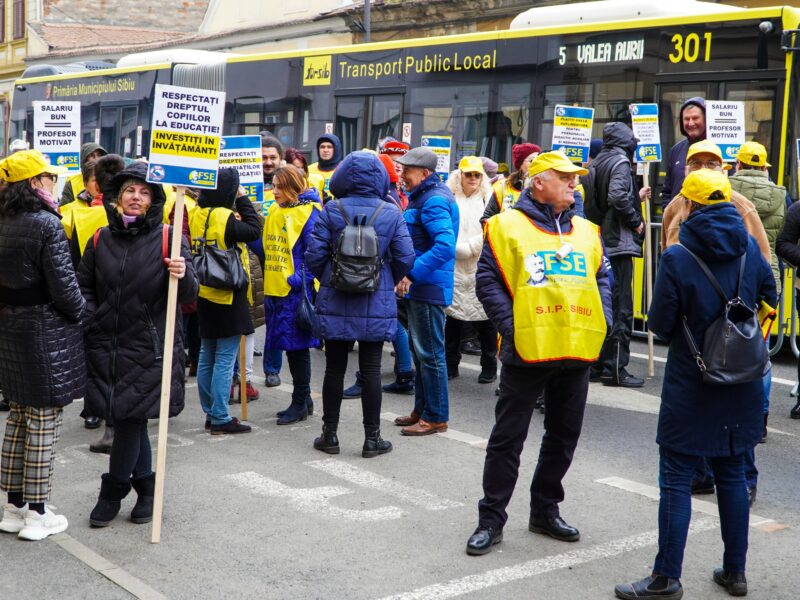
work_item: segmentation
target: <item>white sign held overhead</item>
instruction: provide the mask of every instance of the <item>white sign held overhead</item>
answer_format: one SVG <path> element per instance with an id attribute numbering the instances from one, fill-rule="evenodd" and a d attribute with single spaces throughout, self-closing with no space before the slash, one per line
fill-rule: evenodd
<path id="1" fill-rule="evenodd" d="M 217 184 L 218 163 L 225 105 L 225 93 L 216 91 L 157 84 L 155 92 L 147 181 L 154 183 L 167 183 L 175 185 L 215 189 Z"/>
<path id="2" fill-rule="evenodd" d="M 554 119 L 552 139 L 552 149 L 563 153 L 572 161 L 584 163 L 588 161 L 592 130 L 594 108 L 562 105 L 556 105 L 554 111 Z"/>
<path id="3" fill-rule="evenodd" d="M 740 147 L 745 141 L 745 102 L 706 100 L 706 139 L 718 145 L 722 152 L 723 160 L 730 162 L 735 161 Z"/>
<path id="4" fill-rule="evenodd" d="M 72 170 L 78 170 L 80 166 L 81 102 L 46 102 L 34 101 L 33 105 L 34 113 L 34 129 L 33 148 L 39 150 L 49 158 L 51 163 Z"/>
<path id="5" fill-rule="evenodd" d="M 219 167 L 235 167 L 239 173 L 240 184 L 244 189 L 249 199 L 260 206 L 263 202 L 264 196 L 263 168 L 261 154 L 261 137 L 257 135 L 243 135 L 239 136 L 223 136 L 219 157 Z"/>

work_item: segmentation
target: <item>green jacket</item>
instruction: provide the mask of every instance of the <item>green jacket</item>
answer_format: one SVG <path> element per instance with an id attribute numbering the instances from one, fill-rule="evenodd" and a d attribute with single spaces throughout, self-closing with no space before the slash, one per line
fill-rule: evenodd
<path id="1" fill-rule="evenodd" d="M 780 272 L 778 266 L 778 260 L 775 250 L 776 239 L 783 226 L 786 207 L 786 189 L 771 182 L 766 172 L 752 169 L 742 169 L 731 176 L 730 181 L 732 189 L 742 194 L 754 204 L 765 230 L 771 249 L 771 266 L 779 294 L 781 289 Z"/>

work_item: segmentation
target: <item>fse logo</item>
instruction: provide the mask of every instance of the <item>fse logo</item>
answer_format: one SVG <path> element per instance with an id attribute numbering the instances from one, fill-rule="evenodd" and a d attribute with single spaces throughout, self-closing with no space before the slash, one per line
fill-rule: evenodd
<path id="1" fill-rule="evenodd" d="M 331 81 L 332 63 L 332 57 L 329 55 L 325 56 L 304 57 L 304 67 L 303 86 L 326 85 L 330 85 Z"/>

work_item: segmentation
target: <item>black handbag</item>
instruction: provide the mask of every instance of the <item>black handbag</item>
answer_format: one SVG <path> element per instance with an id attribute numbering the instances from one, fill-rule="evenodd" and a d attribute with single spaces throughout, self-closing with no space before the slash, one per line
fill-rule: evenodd
<path id="1" fill-rule="evenodd" d="M 198 242 L 195 246 L 192 258 L 198 278 L 199 284 L 212 288 L 231 291 L 238 291 L 246 289 L 248 284 L 248 278 L 243 266 L 238 247 L 234 246 L 225 250 L 213 245 L 208 244 L 207 235 L 210 218 L 214 208 L 209 211 L 205 225 L 203 237 L 194 239 Z"/>
<path id="2" fill-rule="evenodd" d="M 718 385 L 730 385 L 750 382 L 761 379 L 770 367 L 769 354 L 764 340 L 756 311 L 747 305 L 740 297 L 742 281 L 745 269 L 746 254 L 741 257 L 736 297 L 728 299 L 718 281 L 704 262 L 687 248 L 681 245 L 693 258 L 701 268 L 725 303 L 722 314 L 709 326 L 705 333 L 703 349 L 701 354 L 689 329 L 686 314 L 682 318 L 682 328 L 689 348 L 700 370 L 704 383 Z"/>
<path id="3" fill-rule="evenodd" d="M 315 309 L 308 296 L 304 264 L 301 268 L 301 298 L 297 308 L 295 322 L 297 327 L 303 331 L 312 333 L 316 319 Z"/>

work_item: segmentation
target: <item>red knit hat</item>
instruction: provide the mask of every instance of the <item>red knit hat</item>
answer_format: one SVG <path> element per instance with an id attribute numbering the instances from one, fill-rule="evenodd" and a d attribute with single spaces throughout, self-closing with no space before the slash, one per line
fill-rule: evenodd
<path id="1" fill-rule="evenodd" d="M 391 157 L 386 154 L 379 154 L 378 157 L 384 166 L 388 174 L 391 183 L 397 183 L 399 179 L 395 169 L 395 164 Z"/>
<path id="2" fill-rule="evenodd" d="M 523 143 L 523 144 L 512 145 L 512 161 L 514 170 L 519 170 L 526 157 L 533 153 L 540 153 L 541 149 L 537 144 L 531 143 Z"/>

